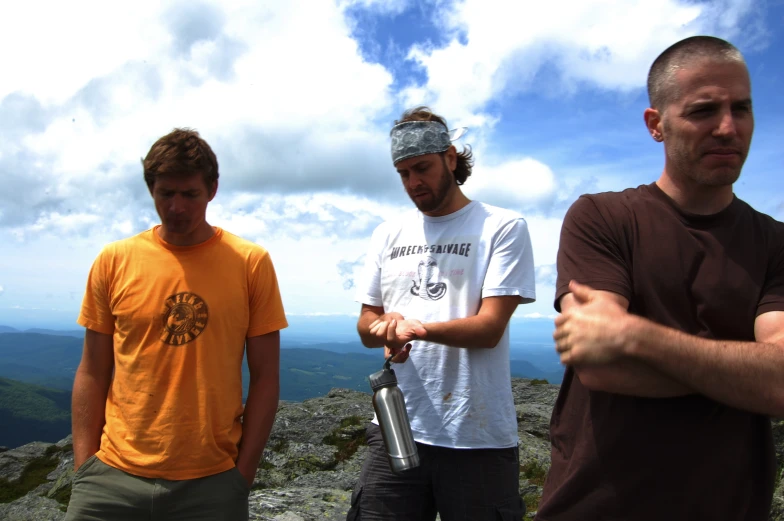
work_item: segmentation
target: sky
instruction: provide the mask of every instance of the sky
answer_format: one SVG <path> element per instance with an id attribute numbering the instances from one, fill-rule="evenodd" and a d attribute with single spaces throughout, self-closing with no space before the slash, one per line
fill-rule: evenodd
<path id="1" fill-rule="evenodd" d="M 340 0 L 128 2 L 75 1 L 64 3 L 31 0 L 4 4 L 0 27 L 0 229 L 0 324 L 22 327 L 74 328 L 90 265 L 104 245 L 150 228 L 158 222 L 139 162 L 157 138 L 180 126 L 196 129 L 215 151 L 220 165 L 220 189 L 208 209 L 208 222 L 263 245 L 273 257 L 287 314 L 298 317 L 356 315 L 353 286 L 375 226 L 411 208 L 390 159 L 388 130 L 406 108 L 424 104 L 446 117 L 451 128 L 468 127 L 460 143 L 472 146 L 477 165 L 463 189 L 470 198 L 519 211 L 529 224 L 537 273 L 537 302 L 519 307 L 517 320 L 551 320 L 559 230 L 567 208 L 581 194 L 620 189 L 656 181 L 663 167 L 663 149 L 647 135 L 641 114 L 648 105 L 644 82 L 652 60 L 671 43 L 698 33 L 728 38 L 744 53 L 751 73 L 756 123 L 751 151 L 735 193 L 759 210 L 784 221 L 784 149 L 779 142 L 784 130 L 784 0 L 564 0 L 548 2 L 524 0 Z"/>

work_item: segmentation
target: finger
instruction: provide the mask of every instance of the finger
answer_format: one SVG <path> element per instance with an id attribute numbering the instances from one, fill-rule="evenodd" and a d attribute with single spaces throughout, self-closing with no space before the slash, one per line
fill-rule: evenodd
<path id="1" fill-rule="evenodd" d="M 558 353 L 562 353 L 566 352 L 570 350 L 569 344 L 563 340 L 561 341 L 556 342 L 555 346 L 556 350 Z"/>
<path id="2" fill-rule="evenodd" d="M 404 363 L 409 357 L 409 355 L 412 345 L 409 343 L 402 348 L 398 350 L 396 355 L 393 359 L 393 362 L 398 363 Z"/>
<path id="3" fill-rule="evenodd" d="M 378 337 L 380 337 L 385 338 L 387 333 L 388 326 L 388 322 L 382 322 L 376 326 L 374 331 L 370 332 Z"/>
<path id="4" fill-rule="evenodd" d="M 369 325 L 369 329 L 372 329 L 377 325 L 383 321 L 380 319 L 376 319 Z"/>
<path id="5" fill-rule="evenodd" d="M 557 328 L 558 327 L 562 325 L 568 321 L 570 316 L 566 313 L 562 313 L 557 316 L 554 320 L 554 324 Z"/>
<path id="6" fill-rule="evenodd" d="M 594 290 L 589 286 L 581 284 L 574 280 L 571 280 L 569 284 L 569 290 L 574 294 L 575 298 L 583 302 L 590 300 L 592 293 Z"/>
<path id="7" fill-rule="evenodd" d="M 561 364 L 566 365 L 570 365 L 571 361 L 571 353 L 572 352 L 568 351 L 562 354 L 561 353 L 560 360 Z"/>
<path id="8" fill-rule="evenodd" d="M 386 336 L 387 342 L 392 343 L 396 340 L 396 332 L 397 320 L 393 319 L 389 324 L 386 332 Z"/>
<path id="9" fill-rule="evenodd" d="M 416 325 L 413 329 L 414 332 L 418 338 L 425 338 L 427 334 L 427 330 L 420 324 Z"/>

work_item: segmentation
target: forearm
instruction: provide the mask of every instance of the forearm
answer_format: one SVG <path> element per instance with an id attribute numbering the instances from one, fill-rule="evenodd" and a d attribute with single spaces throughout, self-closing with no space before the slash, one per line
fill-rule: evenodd
<path id="1" fill-rule="evenodd" d="M 718 341 L 692 336 L 638 317 L 635 326 L 629 329 L 629 336 L 624 344 L 626 354 L 632 358 L 647 363 L 686 386 L 719 402 L 744 410 L 775 416 L 784 416 L 784 350 L 780 345 L 758 342 Z"/>
<path id="2" fill-rule="evenodd" d="M 695 393 L 692 389 L 685 385 L 644 363 L 630 359 L 625 359 L 603 365 L 594 366 L 590 365 L 573 367 L 582 385 L 591 390 L 641 397 L 654 398 L 664 398 L 680 396 Z"/>
<path id="3" fill-rule="evenodd" d="M 424 323 L 423 326 L 427 332 L 424 340 L 431 342 L 459 348 L 493 348 L 500 342 L 506 327 L 506 323 L 499 324 L 485 316 L 476 315 L 469 317 L 441 322 Z"/>
<path id="4" fill-rule="evenodd" d="M 269 437 L 274 421 L 278 405 L 279 395 L 279 382 L 264 381 L 260 379 L 256 381 L 251 381 L 243 416 L 242 435 L 237 462 L 237 466 L 241 471 L 247 470 L 250 475 L 254 474 Z"/>
<path id="5" fill-rule="evenodd" d="M 72 398 L 72 429 L 74 460 L 74 465 L 77 469 L 83 462 L 99 450 L 102 431 L 105 421 L 105 414 L 106 400 L 111 379 L 98 377 L 80 369 L 75 376 Z"/>

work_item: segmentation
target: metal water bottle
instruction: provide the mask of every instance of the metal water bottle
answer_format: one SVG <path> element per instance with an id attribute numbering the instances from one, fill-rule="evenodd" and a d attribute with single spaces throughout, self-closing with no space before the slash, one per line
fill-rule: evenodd
<path id="1" fill-rule="evenodd" d="M 374 392 L 372 400 L 384 442 L 391 470 L 396 474 L 411 468 L 417 467 L 420 463 L 416 445 L 412 435 L 403 394 L 397 384 L 397 379 L 393 370 L 390 366 L 391 355 L 386 361 L 382 370 L 369 376 L 370 384 Z"/>

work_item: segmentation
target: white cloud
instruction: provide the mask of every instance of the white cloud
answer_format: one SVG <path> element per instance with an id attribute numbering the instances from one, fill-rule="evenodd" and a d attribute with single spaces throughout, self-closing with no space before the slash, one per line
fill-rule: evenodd
<path id="1" fill-rule="evenodd" d="M 15 21 L 11 32 L 0 32 L 0 47 L 17 49 L 0 79 L 0 116 L 21 130 L 8 129 L 12 139 L 0 143 L 0 168 L 6 188 L 0 196 L 0 226 L 13 226 L 30 234 L 49 228 L 71 230 L 104 218 L 125 229 L 148 203 L 138 163 L 155 139 L 177 126 L 195 127 L 214 148 L 221 166 L 223 190 L 291 192 L 333 191 L 386 192 L 395 181 L 388 159 L 386 132 L 373 123 L 390 108 L 392 75 L 381 66 L 364 60 L 341 7 L 333 3 L 301 0 L 271 4 L 244 2 L 177 4 L 164 9 L 155 3 L 130 7 L 85 1 L 49 11 L 42 27 L 40 23 L 41 3 L 16 4 L 4 13 Z M 172 8 L 180 18 L 172 19 Z"/>
<path id="2" fill-rule="evenodd" d="M 520 317 L 530 319 L 552 319 L 556 318 L 557 314 L 543 314 L 538 312 L 534 312 L 532 313 L 524 314 Z"/>
<path id="3" fill-rule="evenodd" d="M 413 46 L 408 57 L 426 69 L 427 85 L 413 85 L 403 97 L 432 99 L 442 112 L 463 118 L 481 118 L 486 103 L 507 94 L 531 90 L 547 96 L 566 95 L 582 82 L 604 89 L 627 91 L 644 85 L 648 67 L 658 53 L 677 40 L 698 33 L 716 34 L 731 37 L 737 35 L 740 21 L 753 12 L 750 0 L 724 0 L 712 3 L 675 0 L 576 0 L 564 2 L 509 2 L 505 0 L 466 0 L 452 2 L 450 6 L 439 11 L 441 25 L 453 38 L 443 47 L 424 44 Z"/>
<path id="4" fill-rule="evenodd" d="M 4 290 L 3 286 L 0 285 L 0 294 L 1 296 L 4 292 Z"/>
<path id="5" fill-rule="evenodd" d="M 555 175 L 548 166 L 532 158 L 510 159 L 495 166 L 485 166 L 479 162 L 475 167 L 474 171 L 466 183 L 464 190 L 469 196 L 507 208 L 528 208 L 552 198 L 555 194 L 557 186 Z"/>

